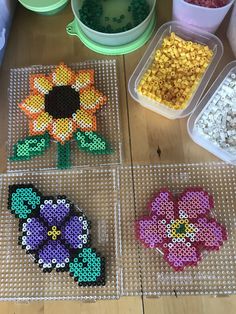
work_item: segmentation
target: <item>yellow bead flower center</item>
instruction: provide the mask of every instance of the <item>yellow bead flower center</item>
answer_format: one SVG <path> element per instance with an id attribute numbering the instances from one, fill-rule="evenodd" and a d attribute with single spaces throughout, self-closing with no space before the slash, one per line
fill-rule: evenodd
<path id="1" fill-rule="evenodd" d="M 47 235 L 52 237 L 52 240 L 57 240 L 57 238 L 61 233 L 61 232 L 59 229 L 58 231 L 56 226 L 52 226 L 51 230 L 49 231 L 48 231 Z"/>
<path id="2" fill-rule="evenodd" d="M 195 232 L 195 228 L 192 226 L 190 224 L 188 219 L 176 219 L 171 225 L 171 237 L 174 238 L 184 238 L 190 234 L 194 232 Z"/>

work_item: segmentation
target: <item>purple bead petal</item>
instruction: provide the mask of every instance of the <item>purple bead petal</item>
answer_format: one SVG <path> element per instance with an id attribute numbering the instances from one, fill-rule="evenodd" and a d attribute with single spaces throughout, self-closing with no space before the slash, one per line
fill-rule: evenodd
<path id="1" fill-rule="evenodd" d="M 29 218 L 26 223 L 23 224 L 23 226 L 22 231 L 27 233 L 25 237 L 24 235 L 24 241 L 27 243 L 21 243 L 26 245 L 27 250 L 37 250 L 42 243 L 47 239 L 47 227 L 37 218 Z"/>
<path id="2" fill-rule="evenodd" d="M 69 251 L 61 242 L 60 240 L 52 241 L 54 240 L 49 240 L 43 247 L 39 252 L 39 262 L 42 264 L 50 264 L 55 263 L 57 264 L 68 263 L 69 259 L 70 256 Z"/>
<path id="3" fill-rule="evenodd" d="M 61 236 L 70 247 L 74 249 L 81 248 L 86 244 L 88 243 L 88 239 L 89 231 L 88 223 L 86 217 L 82 215 L 80 216 L 75 215 L 70 218 L 61 229 L 62 236 L 61 234 Z"/>
<path id="4" fill-rule="evenodd" d="M 70 211 L 70 203 L 65 199 L 58 199 L 54 201 L 50 200 L 46 200 L 45 199 L 44 204 L 40 205 L 40 216 L 47 222 L 49 226 L 60 226 L 63 221 L 69 213 Z"/>

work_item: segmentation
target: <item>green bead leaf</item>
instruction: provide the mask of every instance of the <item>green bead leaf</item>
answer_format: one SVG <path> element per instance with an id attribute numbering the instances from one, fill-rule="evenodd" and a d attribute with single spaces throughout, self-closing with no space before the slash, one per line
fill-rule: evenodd
<path id="1" fill-rule="evenodd" d="M 10 157 L 10 160 L 16 161 L 17 160 L 26 160 L 30 159 L 35 156 L 43 154 L 49 147 L 50 145 L 50 137 L 48 133 L 43 134 L 45 135 L 32 136 L 28 137 L 23 140 L 19 140 L 14 146 L 13 150 L 14 152 L 13 156 Z"/>
<path id="2" fill-rule="evenodd" d="M 30 185 L 11 185 L 9 186 L 8 207 L 11 212 L 18 218 L 23 219 L 25 219 L 40 205 L 42 198 L 41 194 L 39 192 L 33 185 L 29 184 Z"/>
<path id="3" fill-rule="evenodd" d="M 80 286 L 84 285 L 85 286 L 89 284 L 96 285 L 104 285 L 105 283 L 105 263 L 104 258 L 100 257 L 97 252 L 93 249 L 88 247 L 80 250 L 79 252 L 73 260 L 69 265 L 69 270 L 72 276 L 73 276 Z"/>
<path id="4" fill-rule="evenodd" d="M 108 142 L 101 136 L 98 133 L 90 131 L 88 132 L 83 132 L 79 130 L 74 134 L 74 137 L 77 143 L 80 150 L 88 152 L 94 154 L 108 154 L 112 153 L 112 151 Z"/>

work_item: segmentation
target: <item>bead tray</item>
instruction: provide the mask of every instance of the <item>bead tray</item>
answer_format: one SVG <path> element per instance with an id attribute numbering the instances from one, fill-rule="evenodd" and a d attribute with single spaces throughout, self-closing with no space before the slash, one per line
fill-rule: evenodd
<path id="1" fill-rule="evenodd" d="M 236 219 L 235 204 L 236 171 L 235 167 L 222 163 L 206 163 L 208 164 L 150 165 L 144 165 L 130 166 L 74 169 L 66 172 L 60 171 L 47 171 L 35 173 L 12 173 L 1 176 L 1 202 L 2 206 L 0 218 L 0 250 L 2 255 L 0 273 L 0 300 L 17 300 L 21 301 L 59 299 L 82 300 L 113 299 L 123 296 L 138 295 L 151 296 L 178 295 L 231 295 L 236 293 L 236 279 L 235 262 L 236 242 L 235 223 Z M 50 195 L 65 194 L 70 200 L 79 206 L 92 222 L 92 239 L 94 247 L 106 257 L 107 265 L 106 285 L 102 287 L 86 288 L 79 288 L 66 273 L 56 273 L 44 274 L 33 261 L 32 257 L 24 252 L 17 243 L 18 229 L 18 223 L 7 208 L 8 185 L 17 183 L 34 184 L 43 194 Z M 215 218 L 227 228 L 228 239 L 219 251 L 206 253 L 197 267 L 190 268 L 182 272 L 175 272 L 168 266 L 159 252 L 142 248 L 135 236 L 134 226 L 136 219 L 146 213 L 147 202 L 159 189 L 166 187 L 174 194 L 178 194 L 190 186 L 200 186 L 210 193 L 214 198 L 215 205 L 213 213 Z M 25 276 L 25 269 L 28 269 L 29 276 Z"/>
<path id="2" fill-rule="evenodd" d="M 75 141 L 71 141 L 71 161 L 72 167 L 115 164 L 119 164 L 121 160 L 120 122 L 119 121 L 119 106 L 116 64 L 115 60 L 96 60 L 70 65 L 72 70 L 77 71 L 80 69 L 94 69 L 95 73 L 95 87 L 108 97 L 107 104 L 96 114 L 97 120 L 97 126 L 98 132 L 110 143 L 113 153 L 108 155 L 93 155 L 83 152 L 77 150 Z M 10 73 L 9 104 L 8 142 L 8 157 L 13 156 L 13 146 L 19 140 L 28 136 L 28 120 L 24 113 L 19 109 L 18 104 L 22 102 L 29 94 L 29 76 L 33 74 L 49 74 L 56 66 L 43 66 L 39 65 L 26 68 L 22 68 L 12 69 Z M 50 148 L 43 154 L 29 160 L 21 161 L 7 161 L 7 171 L 25 171 L 47 169 L 55 169 L 57 157 L 56 143 L 52 143 Z"/>
<path id="3" fill-rule="evenodd" d="M 1 204 L 5 204 L 1 207 L 0 224 L 0 249 L 2 257 L 0 263 L 0 300 L 16 300 L 25 301 L 29 300 L 76 299 L 84 300 L 105 299 L 112 299 L 120 297 L 120 290 L 119 261 L 118 257 L 119 247 L 119 233 L 117 229 L 117 224 L 119 211 L 118 202 L 118 187 L 117 172 L 115 168 L 101 170 L 97 169 L 59 171 L 47 172 L 3 175 L 1 178 Z M 68 272 L 58 273 L 53 271 L 49 273 L 44 274 L 37 264 L 34 263 L 34 257 L 28 254 L 17 244 L 19 235 L 18 226 L 18 221 L 13 216 L 7 208 L 8 186 L 14 184 L 30 184 L 32 183 L 45 195 L 53 195 L 64 194 L 76 205 L 83 210 L 83 213 L 88 217 L 91 222 L 92 233 L 91 234 L 93 247 L 106 258 L 106 285 L 97 287 L 79 287 L 68 274 Z"/>
<path id="4" fill-rule="evenodd" d="M 236 236 L 235 229 L 236 213 L 235 209 L 236 205 L 235 199 L 236 191 L 236 168 L 232 166 L 222 163 L 207 163 L 205 164 L 185 164 L 173 165 L 169 164 L 157 165 L 141 165 L 130 168 L 126 167 L 121 170 L 121 222 L 122 242 L 123 264 L 123 295 L 136 295 L 141 294 L 147 296 L 182 295 L 228 295 L 236 293 L 236 275 L 235 266 Z M 180 194 L 185 188 L 198 186 L 203 188 L 213 196 L 215 205 L 213 211 L 215 219 L 225 225 L 228 233 L 228 239 L 220 249 L 219 252 L 207 252 L 197 267 L 188 268 L 182 272 L 175 272 L 164 260 L 162 255 L 157 251 L 145 248 L 137 241 L 133 231 L 134 222 L 140 217 L 147 214 L 147 205 L 150 200 L 161 188 L 167 188 L 174 194 Z M 130 194 L 135 196 L 131 199 Z"/>

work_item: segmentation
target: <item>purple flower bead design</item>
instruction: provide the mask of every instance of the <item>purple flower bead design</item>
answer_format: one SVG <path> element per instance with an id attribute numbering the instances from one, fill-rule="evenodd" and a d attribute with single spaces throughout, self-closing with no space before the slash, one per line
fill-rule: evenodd
<path id="1" fill-rule="evenodd" d="M 22 234 L 19 239 L 22 246 L 29 253 L 34 254 L 36 260 L 43 269 L 45 271 L 50 271 L 54 268 L 59 271 L 62 271 L 69 268 L 70 257 L 74 255 L 78 249 L 88 246 L 90 241 L 90 224 L 84 214 L 79 211 L 75 211 L 74 206 L 63 196 L 59 196 L 55 199 L 51 197 L 42 198 L 41 203 L 37 211 L 21 222 L 21 228 Z"/>

